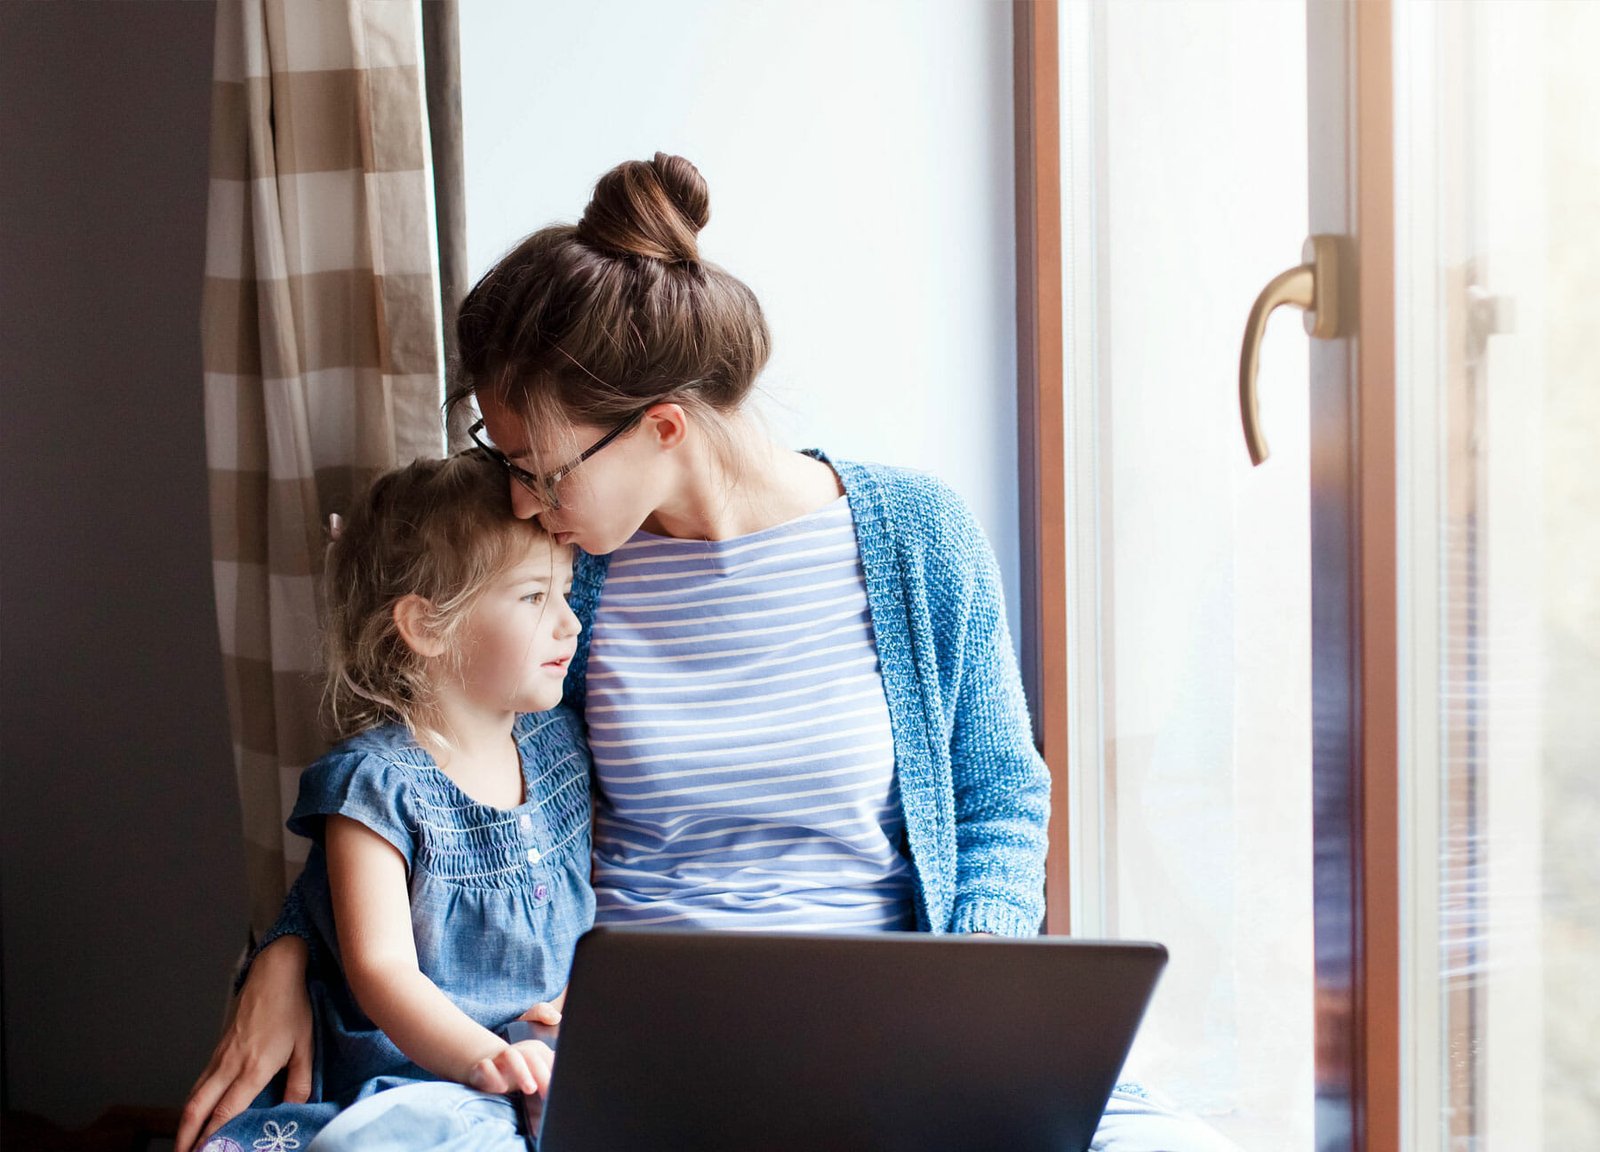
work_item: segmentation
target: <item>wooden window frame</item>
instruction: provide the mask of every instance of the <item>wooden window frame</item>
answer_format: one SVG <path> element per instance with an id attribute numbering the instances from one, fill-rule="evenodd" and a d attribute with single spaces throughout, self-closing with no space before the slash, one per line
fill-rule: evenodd
<path id="1" fill-rule="evenodd" d="M 1046 934 L 1065 935 L 1071 931 L 1067 703 L 1066 553 L 1063 286 L 1061 197 L 1059 10 L 1056 0 L 1013 0 L 1013 16 L 1017 304 L 1019 537 L 1021 566 L 1020 643 L 1023 680 L 1032 711 L 1035 740 L 1053 779 L 1048 833 L 1051 848 L 1046 865 Z"/>
<path id="2" fill-rule="evenodd" d="M 1351 764 L 1355 851 L 1348 1007 L 1337 1021 L 1319 1021 L 1350 1111 L 1352 1148 L 1373 1151 L 1399 1148 L 1401 1100 L 1398 632 L 1396 509 L 1393 16 L 1391 0 L 1362 0 L 1338 13 L 1349 22 L 1343 66 L 1353 90 L 1349 141 L 1357 160 L 1345 218 L 1326 230 L 1353 233 L 1358 281 L 1353 413 L 1334 472 L 1357 532 L 1346 610 L 1355 654 L 1349 691 L 1356 741 Z M 1021 649 L 1023 680 L 1032 707 L 1035 739 L 1052 776 L 1045 932 L 1070 934 L 1070 828 L 1063 275 L 1061 180 L 1059 6 L 1056 0 L 1013 0 Z"/>

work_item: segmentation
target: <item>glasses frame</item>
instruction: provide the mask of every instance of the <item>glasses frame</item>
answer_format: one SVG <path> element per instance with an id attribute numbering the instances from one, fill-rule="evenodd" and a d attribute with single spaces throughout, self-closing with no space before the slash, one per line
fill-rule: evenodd
<path id="1" fill-rule="evenodd" d="M 561 507 L 557 485 L 582 464 L 615 440 L 639 425 L 648 409 L 640 409 L 615 426 L 574 459 L 548 473 L 540 474 L 528 471 L 515 463 L 502 451 L 480 436 L 486 422 L 481 417 L 468 428 L 468 436 L 475 445 L 503 467 L 512 479 L 516 481 L 549 511 L 558 511 Z"/>

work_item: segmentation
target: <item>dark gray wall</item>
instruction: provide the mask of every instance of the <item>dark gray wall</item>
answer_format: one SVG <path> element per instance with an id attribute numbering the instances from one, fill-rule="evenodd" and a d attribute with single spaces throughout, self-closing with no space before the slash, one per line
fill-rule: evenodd
<path id="1" fill-rule="evenodd" d="M 0 594 L 0 929 L 3 933 L 4 1079 L 8 1106 L 76 1125 L 110 1104 L 178 1105 L 216 1039 L 230 966 L 245 931 L 242 854 L 211 594 L 198 318 L 203 260 L 213 8 L 207 1 L 25 4 L 0 1 Z"/>

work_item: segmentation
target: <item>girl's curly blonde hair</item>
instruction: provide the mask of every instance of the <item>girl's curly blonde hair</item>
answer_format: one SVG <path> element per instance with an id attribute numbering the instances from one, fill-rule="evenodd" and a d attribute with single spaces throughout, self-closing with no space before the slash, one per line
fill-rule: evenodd
<path id="1" fill-rule="evenodd" d="M 443 642 L 446 672 L 460 669 L 457 633 L 476 600 L 492 582 L 523 555 L 529 542 L 546 536 L 534 521 L 515 518 L 503 467 L 478 448 L 444 459 L 421 459 L 380 476 L 357 503 L 329 548 L 324 578 L 328 616 L 323 632 L 324 708 L 336 736 L 342 738 L 386 722 L 403 722 L 415 736 L 449 747 L 441 726 L 436 693 L 437 669 L 404 641 L 395 622 L 394 606 L 407 595 L 421 596 L 430 606 L 425 627 Z"/>

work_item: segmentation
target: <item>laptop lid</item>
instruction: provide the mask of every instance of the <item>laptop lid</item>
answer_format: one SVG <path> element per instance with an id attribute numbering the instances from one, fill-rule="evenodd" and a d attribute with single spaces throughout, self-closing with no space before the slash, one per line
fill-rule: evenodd
<path id="1" fill-rule="evenodd" d="M 845 936 L 596 928 L 579 941 L 561 1031 L 556 1069 L 538 1135 L 539 1152 L 670 1149 L 788 1152 L 1031 1150 L 1086 1149 L 1167 957 L 1161 944 L 1041 938 L 1012 940 L 902 933 Z"/>

